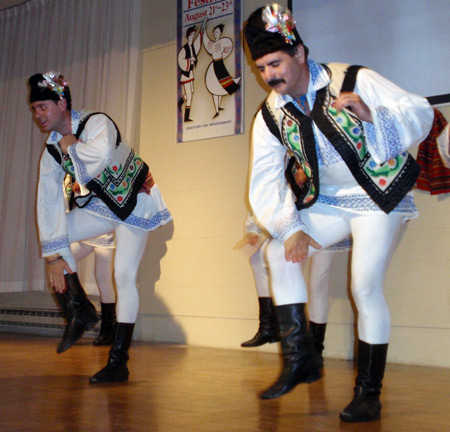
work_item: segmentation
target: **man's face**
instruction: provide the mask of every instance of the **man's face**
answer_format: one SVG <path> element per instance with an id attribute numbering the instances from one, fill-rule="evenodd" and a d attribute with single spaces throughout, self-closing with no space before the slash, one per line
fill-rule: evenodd
<path id="1" fill-rule="evenodd" d="M 268 54 L 256 60 L 255 64 L 259 71 L 264 82 L 278 93 L 284 95 L 289 95 L 293 97 L 298 97 L 306 93 L 309 77 L 307 65 L 305 61 L 303 48 L 299 47 L 296 54 L 292 56 L 283 51 L 279 51 Z"/>
<path id="2" fill-rule="evenodd" d="M 31 104 L 33 112 L 33 116 L 42 132 L 47 132 L 56 131 L 60 132 L 64 126 L 64 112 L 66 109 L 65 105 L 62 100 L 58 101 L 57 103 L 52 100 L 45 100 L 43 101 L 36 101 Z"/>

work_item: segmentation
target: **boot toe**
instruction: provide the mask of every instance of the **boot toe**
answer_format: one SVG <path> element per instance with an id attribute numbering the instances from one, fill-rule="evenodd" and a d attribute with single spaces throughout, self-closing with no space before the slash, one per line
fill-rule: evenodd
<path id="1" fill-rule="evenodd" d="M 321 378 L 321 369 L 310 368 L 303 364 L 293 366 L 284 369 L 277 382 L 265 392 L 261 393 L 260 398 L 263 399 L 274 399 L 288 393 L 297 385 L 303 383 L 313 383 Z"/>
<path id="2" fill-rule="evenodd" d="M 129 371 L 127 366 L 116 366 L 109 364 L 107 366 L 88 379 L 91 384 L 112 383 L 116 383 L 120 382 L 127 381 L 129 377 Z"/>
<path id="3" fill-rule="evenodd" d="M 379 420 L 381 416 L 381 403 L 375 398 L 371 398 L 357 397 L 340 413 L 339 417 L 342 421 L 347 422 L 368 422 L 372 421 Z"/>
<path id="4" fill-rule="evenodd" d="M 57 348 L 57 353 L 62 353 L 66 351 L 79 341 L 83 335 L 86 329 L 84 323 L 76 322 L 68 325 L 61 341 Z"/>
<path id="5" fill-rule="evenodd" d="M 282 396 L 290 392 L 295 386 L 295 384 L 291 384 L 281 385 L 275 384 L 275 385 L 260 394 L 260 398 L 264 400 L 274 399 Z"/>
<path id="6" fill-rule="evenodd" d="M 381 416 L 380 417 L 380 412 L 376 413 L 355 415 L 344 411 L 340 413 L 339 417 L 341 421 L 353 423 L 362 422 L 369 422 L 379 420 Z"/>

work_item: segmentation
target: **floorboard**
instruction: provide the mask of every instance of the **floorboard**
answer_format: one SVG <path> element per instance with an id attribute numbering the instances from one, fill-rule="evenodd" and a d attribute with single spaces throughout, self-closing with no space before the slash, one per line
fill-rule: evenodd
<path id="1" fill-rule="evenodd" d="M 313 384 L 297 386 L 291 393 L 275 400 L 265 401 L 259 399 L 258 394 L 273 382 L 279 370 L 279 357 L 275 354 L 259 352 L 255 350 L 229 350 L 144 343 L 134 343 L 130 351 L 130 380 L 126 383 L 111 385 L 90 385 L 87 378 L 105 365 L 109 347 L 93 347 L 89 338 L 82 341 L 63 354 L 56 354 L 57 339 L 13 334 L 0 333 L 0 431 L 101 432 L 153 431 L 158 432 L 186 431 L 191 432 L 251 432 L 332 431 L 441 432 L 450 430 L 450 369 L 422 367 L 388 364 L 382 394 L 382 419 L 376 422 L 361 424 L 347 424 L 339 421 L 338 414 L 351 399 L 355 372 L 352 362 L 325 358 L 325 373 L 323 379 Z"/>

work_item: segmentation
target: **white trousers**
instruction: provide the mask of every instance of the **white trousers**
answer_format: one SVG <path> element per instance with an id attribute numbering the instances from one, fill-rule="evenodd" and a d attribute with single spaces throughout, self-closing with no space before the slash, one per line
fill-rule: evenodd
<path id="1" fill-rule="evenodd" d="M 97 236 L 113 232 L 115 233 L 116 247 L 114 261 L 114 276 L 116 284 L 117 296 L 116 314 L 118 322 L 125 323 L 135 323 L 137 318 L 139 307 L 139 295 L 137 287 L 137 274 L 145 249 L 148 236 L 147 232 L 119 223 L 112 222 L 88 213 L 78 208 L 67 213 L 67 218 L 69 241 L 72 245 L 72 243 L 97 237 Z M 76 261 L 74 255 L 63 256 L 73 271 L 76 271 Z"/>
<path id="2" fill-rule="evenodd" d="M 329 308 L 329 296 L 333 258 L 338 252 L 326 249 L 320 251 L 311 257 L 309 276 L 309 281 L 308 285 L 309 293 L 308 312 L 310 321 L 319 324 L 323 324 L 328 322 Z"/>
<path id="3" fill-rule="evenodd" d="M 271 296 L 269 284 L 269 277 L 267 263 L 266 265 L 264 254 L 264 250 L 269 240 L 265 240 L 259 248 L 255 252 L 250 258 L 250 263 L 252 271 L 254 277 L 255 285 L 258 297 L 269 297 Z"/>
<path id="4" fill-rule="evenodd" d="M 301 211 L 302 219 L 307 228 L 307 232 L 325 249 L 351 235 L 353 239 L 353 247 L 351 268 L 352 272 L 351 282 L 352 292 L 358 312 L 358 338 L 370 344 L 383 344 L 388 342 L 390 330 L 390 314 L 384 295 L 384 283 L 387 269 L 399 240 L 403 217 L 400 213 L 390 213 L 356 214 L 344 209 L 334 208 L 317 202 L 311 207 Z M 292 263 L 285 260 L 283 243 L 272 238 L 266 249 L 266 254 L 269 265 L 274 302 L 279 305 L 308 302 L 307 290 L 300 264 Z M 311 247 L 310 256 L 320 251 Z"/>
<path id="5" fill-rule="evenodd" d="M 100 295 L 101 303 L 116 303 L 116 295 L 112 280 L 113 270 L 114 248 L 107 248 L 84 243 L 85 242 L 75 242 L 70 245 L 71 252 L 77 262 L 91 253 L 94 253 L 95 261 L 95 269 L 94 271 L 95 279 Z"/>

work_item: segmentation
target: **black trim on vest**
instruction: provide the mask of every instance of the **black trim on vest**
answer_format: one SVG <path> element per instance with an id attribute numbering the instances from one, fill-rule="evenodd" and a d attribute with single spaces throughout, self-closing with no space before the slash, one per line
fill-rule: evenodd
<path id="1" fill-rule="evenodd" d="M 112 118 L 106 114 L 102 112 L 94 112 L 89 114 L 85 117 L 82 120 L 79 124 L 76 132 L 74 135 L 77 140 L 78 140 L 86 125 L 88 120 L 93 116 L 98 114 L 106 116 L 114 125 L 116 129 L 117 133 L 117 135 L 115 147 L 116 149 L 120 144 L 121 140 L 121 136 L 120 131 L 116 124 Z"/>
<path id="2" fill-rule="evenodd" d="M 340 92 L 353 92 L 356 84 L 357 75 L 360 69 L 365 67 L 364 66 L 356 65 L 352 65 L 347 68 L 341 88 Z"/>
<path id="3" fill-rule="evenodd" d="M 297 200 L 295 203 L 297 210 L 310 207 L 317 200 L 319 192 L 318 165 L 317 155 L 315 149 L 315 142 L 311 119 L 302 113 L 290 102 L 284 106 L 286 111 L 299 122 L 301 129 L 301 134 L 304 139 L 305 145 L 305 156 L 307 161 L 312 167 L 313 179 L 308 178 L 306 186 L 301 186 L 297 184 L 293 172 L 298 159 L 293 155 L 289 160 L 285 172 L 285 177 L 293 192 Z M 280 133 L 280 129 L 275 120 L 267 105 L 267 98 L 261 107 L 261 112 L 264 120 L 269 130 L 282 145 L 292 151 L 285 143 Z M 303 200 L 308 193 L 311 180 L 316 188 L 316 193 L 312 200 L 307 203 L 303 203 Z"/>
<path id="4" fill-rule="evenodd" d="M 62 161 L 62 159 L 61 155 L 58 151 L 58 150 L 54 145 L 50 144 L 46 144 L 46 147 L 51 156 L 52 156 L 59 165 L 61 165 Z"/>
<path id="5" fill-rule="evenodd" d="M 281 133 L 280 132 L 279 127 L 275 121 L 275 120 L 268 107 L 267 106 L 267 98 L 262 105 L 261 108 L 262 115 L 265 122 L 267 126 L 270 131 L 275 137 L 278 140 L 282 143 Z"/>
<path id="6" fill-rule="evenodd" d="M 315 138 L 311 118 L 307 116 L 297 109 L 293 103 L 289 102 L 284 106 L 284 110 L 291 116 L 295 118 L 300 126 L 300 133 L 304 152 L 304 156 L 311 168 L 313 178 L 308 178 L 308 180 L 305 187 L 301 187 L 295 182 L 290 184 L 298 200 L 296 203 L 297 211 L 312 206 L 316 201 L 319 195 L 320 188 L 319 175 L 318 160 L 315 145 Z M 306 196 L 310 188 L 311 181 L 315 188 L 315 194 L 311 200 L 306 203 L 303 202 L 304 197 Z M 298 195 L 294 190 L 301 190 L 302 192 Z M 286 146 L 285 140 L 280 141 Z"/>

